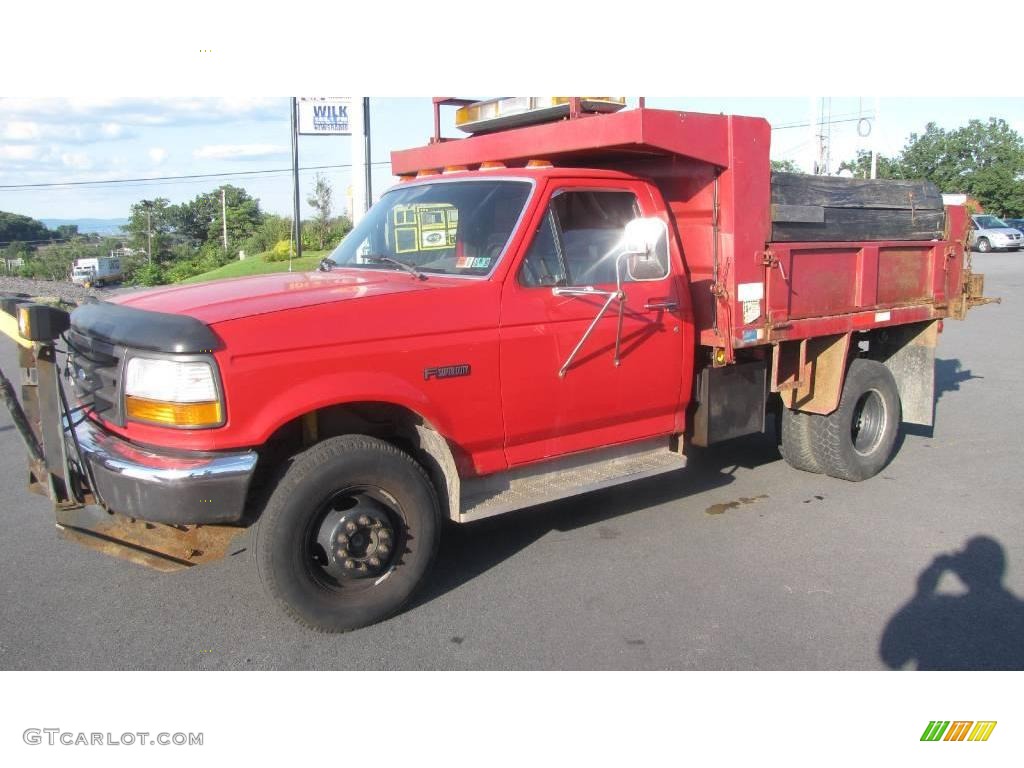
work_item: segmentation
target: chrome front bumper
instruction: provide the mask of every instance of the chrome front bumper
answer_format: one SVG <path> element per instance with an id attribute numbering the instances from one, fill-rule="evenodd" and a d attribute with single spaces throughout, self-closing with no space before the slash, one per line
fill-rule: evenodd
<path id="1" fill-rule="evenodd" d="M 74 427 L 78 448 L 89 469 L 89 482 L 101 502 L 110 510 L 132 518 L 174 525 L 237 523 L 243 516 L 248 489 L 258 459 L 256 451 L 159 453 L 136 446 L 107 432 L 88 418 L 82 418 Z M 66 443 L 67 457 L 76 457 L 76 447 L 69 434 Z"/>

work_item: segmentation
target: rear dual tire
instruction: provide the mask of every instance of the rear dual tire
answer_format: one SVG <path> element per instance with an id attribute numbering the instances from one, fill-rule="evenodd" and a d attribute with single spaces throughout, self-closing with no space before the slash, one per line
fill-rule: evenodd
<path id="1" fill-rule="evenodd" d="M 827 416 L 784 409 L 783 413 L 781 454 L 791 466 L 806 471 L 820 473 L 850 481 L 860 481 L 876 475 L 889 461 L 896 443 L 901 419 L 901 407 L 897 385 L 890 371 L 882 364 L 874 360 L 854 359 L 849 366 L 838 408 Z"/>

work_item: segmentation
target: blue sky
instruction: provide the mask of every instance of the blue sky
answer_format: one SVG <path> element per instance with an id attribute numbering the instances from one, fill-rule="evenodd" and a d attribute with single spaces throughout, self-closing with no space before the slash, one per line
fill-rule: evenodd
<path id="1" fill-rule="evenodd" d="M 290 167 L 289 99 L 233 97 L 144 99 L 92 98 L 0 99 L 0 186 L 286 169 Z M 275 175 L 28 190 L 0 190 L 0 209 L 42 218 L 125 217 L 132 202 L 163 195 L 177 204 L 226 182 L 246 187 L 270 212 L 291 212 L 291 173 L 283 172 Z M 975 118 L 1002 117 L 1024 135 L 1024 98 L 881 98 L 881 116 L 875 128 L 882 153 L 891 154 L 902 147 L 908 135 L 932 121 L 950 129 Z M 810 131 L 806 124 L 822 103 L 809 97 L 648 97 L 648 107 L 764 116 L 773 124 L 772 157 L 805 163 L 809 155 Z M 423 144 L 433 129 L 430 98 L 372 98 L 373 160 L 383 164 L 374 166 L 374 192 L 378 195 L 393 182 L 387 163 L 390 150 Z M 872 139 L 857 136 L 858 117 L 874 115 L 874 97 L 831 97 L 825 108 L 837 122 L 830 127 L 833 162 L 853 156 L 858 148 L 869 149 Z M 349 137 L 301 137 L 300 164 L 306 166 L 349 163 Z M 351 175 L 346 168 L 323 172 L 334 184 L 336 199 L 342 207 Z M 302 173 L 303 199 L 312 184 L 314 171 Z M 449 117 L 446 135 L 456 135 Z"/>

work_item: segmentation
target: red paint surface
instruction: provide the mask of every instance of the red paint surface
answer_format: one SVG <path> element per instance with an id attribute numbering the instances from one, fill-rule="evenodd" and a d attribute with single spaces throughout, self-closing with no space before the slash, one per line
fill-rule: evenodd
<path id="1" fill-rule="evenodd" d="M 504 256 L 489 279 L 471 280 L 432 276 L 421 282 L 402 272 L 337 269 L 329 273 L 278 274 L 144 292 L 120 300 L 138 308 L 189 314 L 209 323 L 226 344 L 217 356 L 226 396 L 227 424 L 214 430 L 178 431 L 137 424 L 111 430 L 142 443 L 192 449 L 222 449 L 259 445 L 281 425 L 320 406 L 367 401 L 399 404 L 421 415 L 447 438 L 466 470 L 481 474 L 588 448 L 685 431 L 695 369 L 707 358 L 700 345 L 724 346 L 730 360 L 735 348 L 948 316 L 947 302 L 960 288 L 966 218 L 962 208 L 949 208 L 950 242 L 770 244 L 769 125 L 761 119 L 643 109 L 520 129 L 392 153 L 395 174 L 499 160 L 511 166 L 535 157 L 550 160 L 556 168 L 465 172 L 444 177 L 522 176 L 536 180 L 536 190 Z M 663 281 L 628 284 L 621 366 L 612 365 L 616 315 L 610 310 L 564 379 L 556 374 L 600 305 L 598 301 L 553 296 L 549 288 L 524 288 L 517 282 L 518 270 L 553 190 L 573 185 L 637 191 L 645 215 L 663 217 L 670 229 L 671 275 Z M 745 326 L 736 288 L 743 283 L 766 284 L 761 316 Z M 471 376 L 426 380 L 424 368 L 469 363 Z M 646 301 L 677 299 L 677 311 L 647 311 Z M 744 340 L 743 330 L 763 330 L 760 341 Z M 713 226 L 715 178 L 718 182 L 718 223 Z M 764 264 L 769 249 L 781 267 Z M 877 319 L 878 309 L 890 309 L 890 320 Z"/>

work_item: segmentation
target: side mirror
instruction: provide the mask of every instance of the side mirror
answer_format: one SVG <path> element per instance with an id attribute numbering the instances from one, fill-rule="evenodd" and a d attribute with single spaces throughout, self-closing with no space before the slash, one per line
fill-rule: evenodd
<path id="1" fill-rule="evenodd" d="M 330 272 L 333 267 L 337 266 L 337 262 L 329 258 L 322 258 L 318 265 L 318 271 Z"/>
<path id="2" fill-rule="evenodd" d="M 626 266 L 626 271 L 631 281 L 649 281 L 664 279 L 669 274 L 668 241 L 668 231 L 665 222 L 658 218 L 647 217 L 630 220 L 625 226 L 622 243 Z"/>

